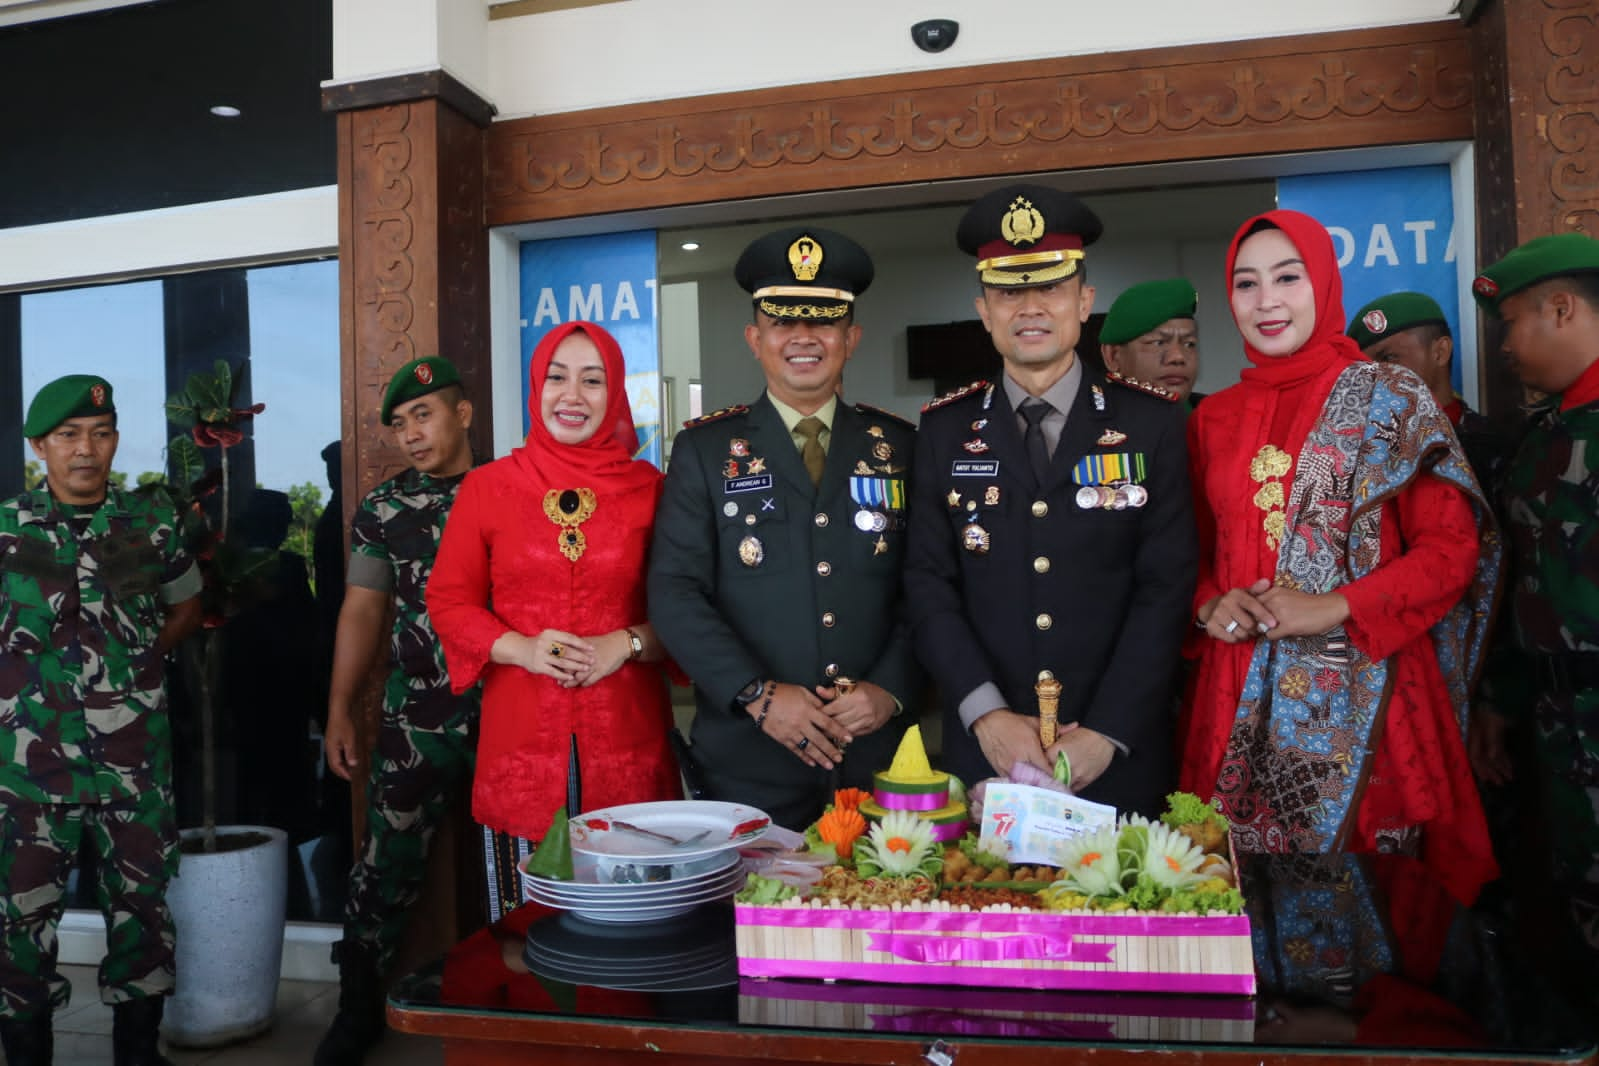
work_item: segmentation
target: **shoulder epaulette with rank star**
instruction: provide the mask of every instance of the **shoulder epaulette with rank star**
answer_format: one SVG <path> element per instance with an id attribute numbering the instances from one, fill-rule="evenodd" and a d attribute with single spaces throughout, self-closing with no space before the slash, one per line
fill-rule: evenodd
<path id="1" fill-rule="evenodd" d="M 1175 402 L 1178 398 L 1177 394 L 1161 386 L 1127 377 L 1115 372 L 1106 372 L 1107 380 L 1125 387 L 1146 393 L 1169 402 Z"/>
<path id="2" fill-rule="evenodd" d="M 889 419 L 909 428 L 915 428 L 915 423 L 893 412 L 869 404 L 856 402 L 853 406 L 859 414 L 880 416 Z"/>
<path id="3" fill-rule="evenodd" d="M 965 386 L 956 389 L 924 404 L 921 410 L 924 414 L 965 397 L 988 386 L 989 382 L 985 379 L 980 379 Z"/>
<path id="4" fill-rule="evenodd" d="M 749 409 L 748 405 L 740 404 L 735 404 L 700 416 L 686 421 L 682 424 L 684 429 L 690 428 L 716 421 L 732 416 L 747 413 Z"/>

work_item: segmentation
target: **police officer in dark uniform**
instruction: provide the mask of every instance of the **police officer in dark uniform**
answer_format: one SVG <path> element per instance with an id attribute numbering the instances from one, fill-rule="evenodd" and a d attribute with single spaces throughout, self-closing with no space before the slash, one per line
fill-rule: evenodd
<path id="1" fill-rule="evenodd" d="M 945 703 L 943 767 L 970 782 L 1008 771 L 1019 760 L 1052 767 L 1058 750 L 1068 753 L 1075 788 L 1088 799 L 1154 815 L 1173 780 L 1172 719 L 1175 679 L 1196 576 L 1197 550 L 1186 462 L 1183 413 L 1167 390 L 1095 371 L 1074 352 L 1093 300 L 1084 265 L 1084 249 L 1101 235 L 1100 220 L 1074 197 L 1046 187 L 1022 184 L 999 190 L 974 203 L 959 225 L 958 244 L 976 258 L 982 289 L 975 306 L 1005 364 L 1000 381 L 975 383 L 927 405 L 919 434 L 906 573 L 907 602 L 919 657 L 933 675 Z M 1046 670 L 1063 687 L 1058 701 L 1062 734 L 1047 750 L 1040 738 L 1036 686 Z"/>
<path id="2" fill-rule="evenodd" d="M 765 374 L 767 389 L 752 405 L 727 408 L 691 422 L 677 435 L 658 513 L 648 581 L 650 617 L 663 644 L 697 687 L 691 749 L 710 798 L 754 804 L 785 826 L 800 827 L 817 817 L 836 787 L 869 786 L 871 772 L 887 766 L 909 716 L 900 716 L 915 692 L 919 677 L 901 613 L 901 579 L 914 426 L 892 414 L 839 399 L 839 383 L 862 332 L 853 320 L 854 300 L 872 281 L 873 265 L 863 248 L 841 234 L 814 227 L 795 227 L 766 235 L 746 247 L 734 270 L 739 284 L 753 295 L 754 317 L 744 336 Z"/>

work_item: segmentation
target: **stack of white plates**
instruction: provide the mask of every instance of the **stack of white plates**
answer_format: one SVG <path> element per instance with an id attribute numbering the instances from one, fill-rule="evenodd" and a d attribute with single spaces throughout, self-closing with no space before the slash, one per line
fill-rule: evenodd
<path id="1" fill-rule="evenodd" d="M 575 880 L 559 881 L 527 873 L 525 862 L 521 869 L 525 898 L 555 909 L 570 911 L 592 921 L 610 923 L 633 923 L 654 921 L 686 913 L 703 903 L 727 898 L 740 889 L 746 878 L 738 851 L 727 851 L 715 858 L 715 864 L 711 869 L 670 880 L 645 884 L 608 882 L 600 878 L 598 865 L 590 862 L 577 864 Z"/>
<path id="2" fill-rule="evenodd" d="M 530 970 L 545 979 L 583 985 L 633 991 L 680 992 L 724 987 L 738 982 L 731 915 L 717 907 L 662 927 L 598 925 L 576 914 L 562 914 L 534 924 L 529 930 L 523 958 Z"/>
<path id="3" fill-rule="evenodd" d="M 759 838 L 771 825 L 765 813 L 742 805 L 704 801 L 672 801 L 628 805 L 582 813 L 570 821 L 575 879 L 563 882 L 527 872 L 528 860 L 520 865 L 524 898 L 604 924 L 653 922 L 687 913 L 699 905 L 729 897 L 746 881 L 738 848 Z"/>

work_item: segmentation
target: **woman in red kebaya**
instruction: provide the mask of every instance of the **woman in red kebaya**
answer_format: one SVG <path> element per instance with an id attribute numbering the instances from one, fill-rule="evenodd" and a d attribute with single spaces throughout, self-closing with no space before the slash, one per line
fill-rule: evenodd
<path id="1" fill-rule="evenodd" d="M 1215 800 L 1233 822 L 1239 850 L 1274 852 L 1389 851 L 1417 854 L 1468 904 L 1495 869 L 1481 806 L 1464 751 L 1467 697 L 1477 673 L 1498 576 L 1500 541 L 1489 510 L 1445 418 L 1418 377 L 1400 368 L 1371 363 L 1344 334 L 1341 282 L 1329 234 L 1313 217 L 1280 209 L 1248 221 L 1233 239 L 1227 265 L 1232 309 L 1250 364 L 1238 384 L 1208 398 L 1190 421 L 1190 450 L 1201 551 L 1194 646 L 1199 658 L 1181 728 L 1182 787 Z"/>
<path id="2" fill-rule="evenodd" d="M 623 356 L 611 334 L 590 322 L 570 322 L 551 331 L 536 348 L 530 365 L 530 431 L 523 447 L 469 474 L 458 494 L 427 590 L 428 610 L 442 642 L 452 686 L 458 693 L 483 679 L 482 713 L 473 791 L 473 814 L 489 833 L 489 917 L 494 920 L 521 901 L 516 864 L 548 830 L 555 810 L 565 802 L 570 738 L 577 738 L 585 808 L 678 798 L 683 792 L 667 737 L 672 721 L 661 647 L 646 619 L 644 576 L 662 475 L 652 464 L 632 458 L 638 445 L 627 397 Z"/>

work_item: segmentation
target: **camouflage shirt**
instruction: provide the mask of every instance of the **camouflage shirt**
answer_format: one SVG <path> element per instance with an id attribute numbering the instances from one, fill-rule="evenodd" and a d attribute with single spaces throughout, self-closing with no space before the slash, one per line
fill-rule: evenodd
<path id="1" fill-rule="evenodd" d="M 393 665 L 409 679 L 412 690 L 449 688 L 443 653 L 426 610 L 425 592 L 448 514 L 465 474 L 441 479 L 410 469 L 376 487 L 361 502 L 351 526 L 351 557 L 346 579 L 349 584 L 394 594 L 396 608 L 391 643 Z"/>
<path id="2" fill-rule="evenodd" d="M 1599 652 L 1599 507 L 1599 403 L 1561 413 L 1552 405 L 1534 410 L 1531 425 L 1504 474 L 1503 504 L 1514 567 L 1509 603 L 1519 645 L 1526 651 L 1541 653 Z"/>
<path id="3" fill-rule="evenodd" d="M 179 544 L 171 507 L 111 488 L 104 503 L 92 510 L 60 507 L 42 487 L 0 504 L 0 776 L 0 798 L 33 803 L 94 803 L 124 798 L 171 785 L 171 746 L 162 657 L 155 647 L 169 607 L 201 592 L 201 574 Z"/>

